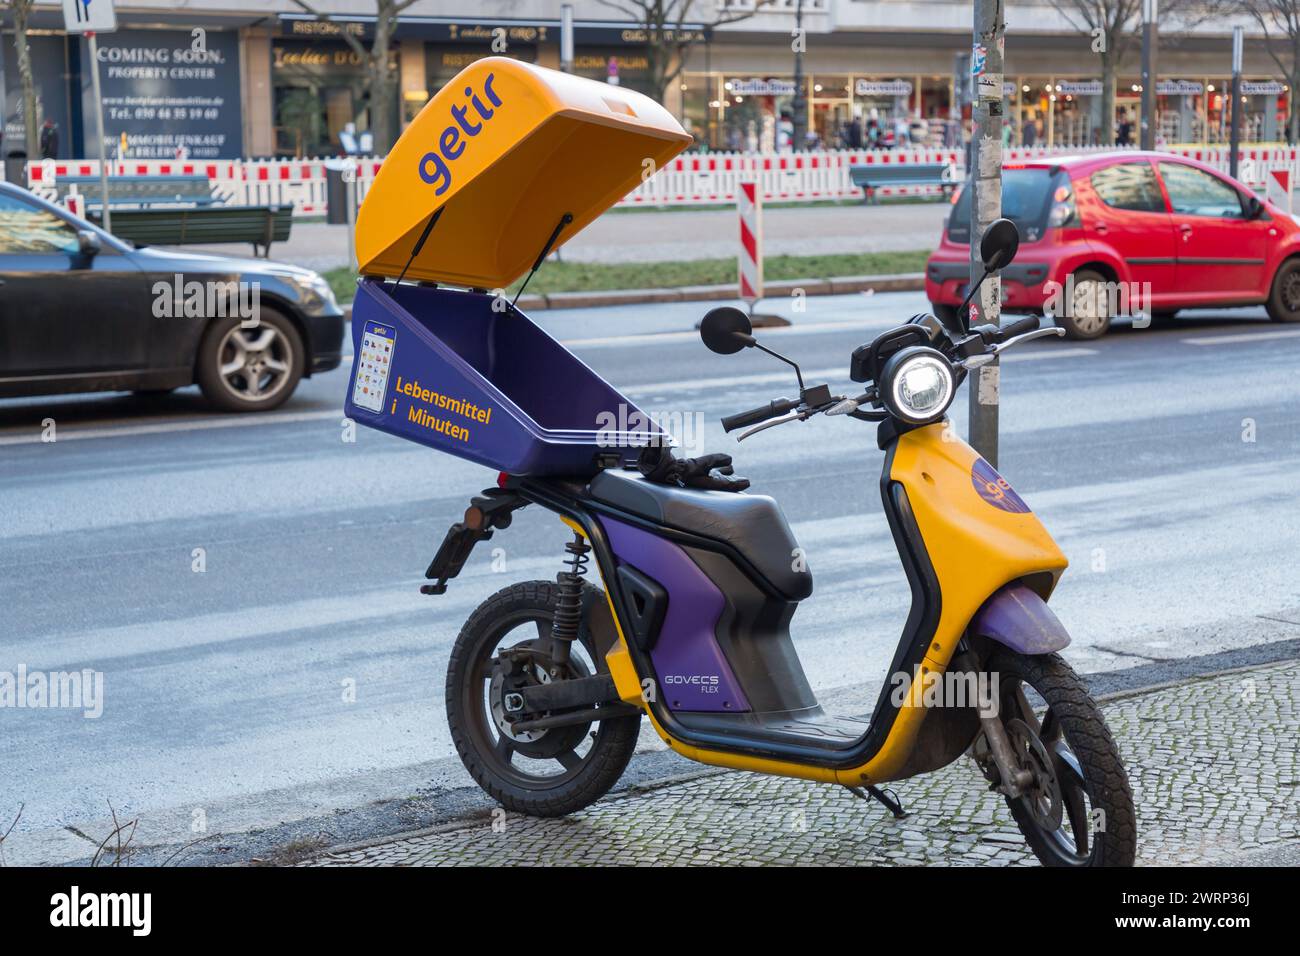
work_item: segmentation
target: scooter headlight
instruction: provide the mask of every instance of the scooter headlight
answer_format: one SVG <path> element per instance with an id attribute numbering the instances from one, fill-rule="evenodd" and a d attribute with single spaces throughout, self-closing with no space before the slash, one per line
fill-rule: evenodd
<path id="1" fill-rule="evenodd" d="M 943 354 L 936 350 L 922 346 L 901 349 L 887 360 L 881 374 L 880 390 L 883 402 L 891 414 L 905 422 L 912 424 L 923 424 L 939 419 L 947 409 L 953 397 L 955 386 L 953 367 Z"/>

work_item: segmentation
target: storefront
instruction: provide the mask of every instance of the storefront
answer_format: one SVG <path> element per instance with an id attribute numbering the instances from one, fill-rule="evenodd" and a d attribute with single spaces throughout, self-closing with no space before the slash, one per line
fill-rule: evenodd
<path id="1" fill-rule="evenodd" d="M 812 73 L 804 77 L 808 116 L 808 145 L 817 148 L 861 147 L 899 143 L 940 147 L 949 143 L 949 114 L 953 93 L 952 78 L 946 75 L 915 75 L 908 77 L 889 77 L 836 73 Z M 795 83 L 793 75 L 745 76 L 717 73 L 686 73 L 681 84 L 683 112 L 687 127 L 712 149 L 740 151 L 789 149 L 793 127 Z"/>
<path id="2" fill-rule="evenodd" d="M 1102 82 L 1092 77 L 1017 77 L 1020 99 L 1010 105 L 1009 114 L 1015 117 L 1013 143 L 1026 140 L 1025 125 L 1035 123 L 1038 143 L 1062 146 L 1088 146 L 1103 143 L 1106 118 L 1102 117 Z M 1161 144 L 1226 144 L 1230 137 L 1230 76 L 1213 77 L 1161 79 L 1157 85 L 1157 142 Z M 1286 84 L 1262 77 L 1243 78 L 1241 142 L 1252 143 L 1278 142 L 1285 139 L 1290 93 Z M 1142 114 L 1142 87 L 1138 76 L 1122 76 L 1117 80 L 1114 100 L 1115 114 L 1109 121 L 1118 132 L 1127 131 L 1129 145 L 1139 144 Z"/>

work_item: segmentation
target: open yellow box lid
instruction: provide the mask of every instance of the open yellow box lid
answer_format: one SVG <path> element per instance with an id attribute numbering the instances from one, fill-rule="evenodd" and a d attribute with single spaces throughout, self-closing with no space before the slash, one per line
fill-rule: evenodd
<path id="1" fill-rule="evenodd" d="M 531 268 L 566 214 L 573 216 L 554 242 L 557 248 L 690 144 L 691 138 L 662 106 L 636 92 L 501 57 L 488 57 L 465 68 L 426 104 L 389 153 L 366 196 L 356 224 L 356 247 L 362 275 L 396 278 L 406 268 L 406 277 L 472 287 L 502 288 Z M 434 214 L 438 217 L 415 257 L 411 256 Z"/>

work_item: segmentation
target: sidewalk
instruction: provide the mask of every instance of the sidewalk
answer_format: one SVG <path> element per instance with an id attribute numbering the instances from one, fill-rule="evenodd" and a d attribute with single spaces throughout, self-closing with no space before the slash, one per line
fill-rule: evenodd
<path id="1" fill-rule="evenodd" d="M 850 864 L 1035 865 L 1001 798 L 988 792 L 972 762 L 964 758 L 942 771 L 893 785 L 910 815 L 903 821 L 839 788 L 765 776 L 712 770 L 682 761 L 683 777 L 602 801 L 571 817 L 551 821 L 498 812 L 498 825 L 482 817 L 371 845 L 337 849 L 312 861 L 312 865 L 575 865 L 598 864 L 681 865 L 837 865 Z M 1126 759 L 1138 812 L 1139 864 L 1196 865 L 1244 864 L 1293 860 L 1300 836 L 1300 663 L 1294 660 L 1197 678 L 1168 687 L 1112 696 L 1105 704 L 1106 717 Z"/>
<path id="2" fill-rule="evenodd" d="M 789 254 L 852 253 L 929 248 L 935 246 L 950 206 L 942 201 L 864 206 L 860 204 L 768 208 L 764 211 L 765 253 L 770 256 Z M 561 255 L 565 261 L 598 263 L 649 262 L 733 257 L 739 253 L 738 214 L 734 209 L 686 209 L 612 211 L 598 218 L 562 247 Z M 347 265 L 347 227 L 316 222 L 294 222 L 288 241 L 272 245 L 272 259 L 322 271 Z M 181 246 L 178 251 L 244 256 L 248 254 L 246 246 Z"/>

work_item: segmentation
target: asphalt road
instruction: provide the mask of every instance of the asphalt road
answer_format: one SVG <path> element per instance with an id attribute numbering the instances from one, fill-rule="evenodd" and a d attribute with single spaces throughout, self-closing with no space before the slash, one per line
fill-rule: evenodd
<path id="1" fill-rule="evenodd" d="M 112 396 L 0 403 L 0 671 L 93 669 L 104 672 L 104 713 L 98 720 L 60 710 L 0 709 L 0 834 L 23 803 L 22 820 L 2 850 L 10 863 L 85 857 L 108 832 L 108 804 L 122 817 L 141 817 L 140 842 L 177 843 L 213 832 L 247 829 L 466 782 L 447 740 L 441 687 L 450 644 L 473 606 L 512 581 L 553 576 L 568 533 L 552 516 L 529 509 L 476 555 L 445 597 L 421 597 L 416 588 L 447 526 L 494 476 L 488 470 L 362 428 L 348 443 L 340 409 L 347 374 L 341 370 L 311 380 L 280 412 L 246 418 L 211 414 L 193 389 L 156 399 Z M 1269 324 L 1259 309 L 1197 314 L 1157 330 L 1120 329 L 1097 343 L 1037 342 L 1009 356 L 1003 371 L 1001 470 L 1042 518 L 1072 562 L 1052 604 L 1076 640 L 1067 655 L 1082 671 L 1104 671 L 1299 637 L 1300 471 L 1300 329 Z M 705 351 L 688 328 L 702 306 L 636 306 L 637 321 L 619 325 L 620 311 L 545 314 L 540 320 L 645 409 L 703 417 L 705 447 L 734 453 L 738 470 L 781 501 L 810 560 L 817 589 L 793 621 L 796 644 L 814 686 L 836 711 L 863 712 L 862 686 L 883 673 L 906 614 L 907 589 L 880 511 L 874 428 L 845 418 L 786 425 L 737 446 L 717 425 L 719 416 L 794 390 L 782 365 L 756 352 L 721 358 Z M 851 348 L 926 305 L 918 293 L 812 299 L 791 329 L 765 331 L 766 343 L 801 360 L 807 374 L 846 389 Z M 54 419 L 58 441 L 41 442 L 43 420 Z M 964 392 L 954 420 L 964 430 Z"/>

